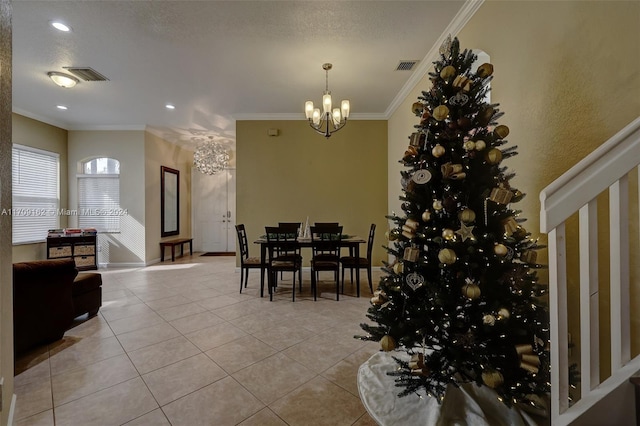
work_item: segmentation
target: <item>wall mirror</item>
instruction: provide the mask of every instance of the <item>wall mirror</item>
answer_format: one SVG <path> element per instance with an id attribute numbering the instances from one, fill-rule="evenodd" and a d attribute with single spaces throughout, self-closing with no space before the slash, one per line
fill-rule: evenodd
<path id="1" fill-rule="evenodd" d="M 161 165 L 161 237 L 171 236 L 179 234 L 179 170 L 172 169 Z"/>

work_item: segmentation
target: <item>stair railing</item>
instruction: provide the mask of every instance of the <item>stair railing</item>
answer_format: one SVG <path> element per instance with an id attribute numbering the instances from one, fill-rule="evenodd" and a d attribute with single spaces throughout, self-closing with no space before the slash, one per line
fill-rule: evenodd
<path id="1" fill-rule="evenodd" d="M 553 425 L 569 424 L 640 370 L 640 355 L 631 360 L 629 272 L 629 174 L 640 165 L 640 116 L 540 192 L 541 208 L 540 220 L 541 232 L 548 233 L 550 335 L 551 339 L 551 419 Z M 571 247 L 579 250 L 580 270 L 579 275 L 580 321 L 580 400 L 569 407 L 569 339 L 567 315 L 567 252 L 565 221 L 576 212 L 579 219 L 579 244 Z M 597 196 L 605 191 L 609 192 L 610 276 L 610 289 L 611 375 L 600 384 L 599 327 Z"/>

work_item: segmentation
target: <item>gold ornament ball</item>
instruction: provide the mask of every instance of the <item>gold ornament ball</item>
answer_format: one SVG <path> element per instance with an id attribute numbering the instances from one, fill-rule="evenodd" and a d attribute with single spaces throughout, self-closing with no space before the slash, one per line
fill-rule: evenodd
<path id="1" fill-rule="evenodd" d="M 394 273 L 398 275 L 402 274 L 403 270 L 403 263 L 397 263 L 393 265 L 393 269 Z"/>
<path id="2" fill-rule="evenodd" d="M 451 240 L 455 237 L 455 234 L 453 230 L 451 229 L 445 228 L 442 232 L 442 237 L 446 240 L 450 241 Z"/>
<path id="3" fill-rule="evenodd" d="M 423 212 L 421 217 L 424 222 L 429 222 L 431 219 L 431 212 L 428 210 L 427 210 Z"/>
<path id="4" fill-rule="evenodd" d="M 462 288 L 462 292 L 464 296 L 472 300 L 474 300 L 481 296 L 481 292 L 480 288 L 477 284 L 473 283 L 466 283 Z"/>
<path id="5" fill-rule="evenodd" d="M 472 210 L 467 208 L 467 209 L 462 210 L 459 214 L 459 218 L 462 222 L 466 223 L 470 223 L 474 222 L 476 218 L 476 213 Z"/>
<path id="6" fill-rule="evenodd" d="M 504 256 L 506 255 L 508 251 L 506 246 L 502 244 L 499 243 L 494 246 L 494 253 L 499 256 Z"/>
<path id="7" fill-rule="evenodd" d="M 442 145 L 438 144 L 437 144 L 433 147 L 432 151 L 432 155 L 437 158 L 438 158 L 444 155 L 446 151 L 445 149 Z"/>
<path id="8" fill-rule="evenodd" d="M 421 115 L 424 107 L 422 103 L 418 102 L 414 102 L 412 105 L 412 112 L 416 115 Z"/>
<path id="9" fill-rule="evenodd" d="M 441 78 L 447 80 L 456 75 L 456 70 L 454 66 L 448 65 L 441 70 L 440 75 Z"/>
<path id="10" fill-rule="evenodd" d="M 494 165 L 499 164 L 502 160 L 502 153 L 499 149 L 495 148 L 491 148 L 487 153 L 485 157 L 488 163 Z"/>
<path id="11" fill-rule="evenodd" d="M 474 141 L 470 141 L 470 140 L 463 143 L 463 149 L 466 151 L 471 151 L 475 149 L 475 145 L 476 145 Z"/>
<path id="12" fill-rule="evenodd" d="M 485 63 L 481 65 L 480 65 L 477 70 L 477 74 L 479 77 L 484 78 L 492 75 L 493 73 L 493 65 L 489 63 Z"/>
<path id="13" fill-rule="evenodd" d="M 437 107 L 436 107 L 433 112 L 433 117 L 438 121 L 442 121 L 446 119 L 449 114 L 449 108 L 445 105 L 441 105 Z"/>
<path id="14" fill-rule="evenodd" d="M 509 133 L 509 128 L 505 125 L 498 125 L 494 130 L 494 134 L 500 138 L 501 139 L 503 139 L 507 137 Z"/>
<path id="15" fill-rule="evenodd" d="M 435 209 L 433 210 L 439 211 L 443 209 L 442 201 L 438 200 L 434 200 L 432 204 L 432 207 Z"/>
<path id="16" fill-rule="evenodd" d="M 396 347 L 396 343 L 393 337 L 388 335 L 384 335 L 386 336 L 383 336 L 380 342 L 382 350 L 386 351 L 387 352 L 394 350 Z"/>
<path id="17" fill-rule="evenodd" d="M 493 315 L 489 314 L 487 314 L 483 316 L 483 324 L 492 326 L 495 325 L 496 319 Z"/>
<path id="18" fill-rule="evenodd" d="M 456 262 L 457 258 L 455 251 L 451 249 L 446 248 L 439 251 L 438 257 L 439 261 L 444 264 L 452 264 Z"/>
<path id="19" fill-rule="evenodd" d="M 481 151 L 485 149 L 486 147 L 486 145 L 485 141 L 481 140 L 477 140 L 476 142 L 475 140 L 475 148 L 477 151 Z"/>
<path id="20" fill-rule="evenodd" d="M 500 386 L 504 383 L 504 379 L 502 375 L 498 370 L 488 369 L 483 371 L 481 375 L 482 377 L 482 382 L 489 387 L 494 389 Z"/>
<path id="21" fill-rule="evenodd" d="M 498 314 L 501 318 L 506 319 L 507 319 L 510 317 L 510 313 L 508 309 L 505 308 L 501 308 L 498 312 Z"/>

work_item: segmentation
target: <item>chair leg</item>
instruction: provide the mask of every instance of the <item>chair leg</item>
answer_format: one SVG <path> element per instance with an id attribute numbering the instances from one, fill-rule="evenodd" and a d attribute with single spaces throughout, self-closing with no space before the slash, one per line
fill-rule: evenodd
<path id="1" fill-rule="evenodd" d="M 372 295 L 373 293 L 372 274 L 372 269 L 370 265 L 367 268 L 367 270 L 369 286 L 371 293 Z"/>
<path id="2" fill-rule="evenodd" d="M 240 279 L 241 277 L 240 284 L 240 293 L 242 293 L 243 283 L 244 274 L 244 270 L 241 266 L 241 274 Z"/>
<path id="3" fill-rule="evenodd" d="M 342 282 L 342 291 L 344 294 L 344 270 L 345 268 L 343 264 L 342 267 L 342 272 L 341 276 Z"/>
<path id="4" fill-rule="evenodd" d="M 249 271 L 248 267 L 245 271 L 245 274 L 244 287 L 247 288 L 249 272 Z"/>
<path id="5" fill-rule="evenodd" d="M 295 302 L 295 296 L 296 278 L 296 271 L 293 271 L 292 291 L 292 302 Z"/>

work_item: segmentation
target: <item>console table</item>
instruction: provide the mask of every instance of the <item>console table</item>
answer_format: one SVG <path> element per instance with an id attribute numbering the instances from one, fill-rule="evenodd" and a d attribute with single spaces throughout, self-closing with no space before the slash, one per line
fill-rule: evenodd
<path id="1" fill-rule="evenodd" d="M 161 262 L 164 262 L 165 247 L 171 247 L 171 258 L 172 262 L 175 261 L 175 246 L 180 246 L 180 256 L 184 255 L 184 244 L 189 244 L 189 252 L 191 256 L 193 254 L 192 249 L 192 244 L 193 238 L 181 238 L 177 239 L 163 241 L 160 242 L 161 254 Z"/>
<path id="2" fill-rule="evenodd" d="M 97 270 L 96 246 L 97 247 L 96 241 L 97 239 L 95 235 L 84 236 L 74 236 L 48 237 L 46 241 L 47 259 L 64 258 L 72 258 L 75 262 L 76 266 L 78 270 Z"/>

